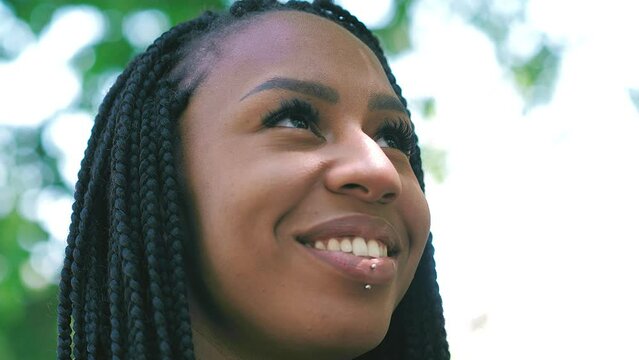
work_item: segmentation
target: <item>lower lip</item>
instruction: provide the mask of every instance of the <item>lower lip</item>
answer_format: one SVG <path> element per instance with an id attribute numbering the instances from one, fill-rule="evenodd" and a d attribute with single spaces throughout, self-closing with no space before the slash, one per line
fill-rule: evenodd
<path id="1" fill-rule="evenodd" d="M 363 283 L 373 285 L 381 285 L 390 283 L 395 278 L 397 271 L 397 263 L 395 259 L 391 257 L 373 258 L 361 257 L 339 251 L 320 250 L 299 244 L 306 250 L 316 258 L 333 267 L 352 280 Z"/>

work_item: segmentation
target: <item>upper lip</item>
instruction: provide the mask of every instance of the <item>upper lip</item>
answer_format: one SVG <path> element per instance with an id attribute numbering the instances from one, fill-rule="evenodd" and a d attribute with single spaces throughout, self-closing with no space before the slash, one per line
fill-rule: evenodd
<path id="1" fill-rule="evenodd" d="M 400 237 L 395 229 L 389 222 L 382 218 L 363 214 L 354 214 L 334 218 L 317 224 L 302 232 L 296 239 L 303 243 L 311 243 L 332 238 L 355 237 L 361 237 L 365 239 L 374 239 L 386 245 L 389 250 L 389 254 L 397 254 L 401 249 Z"/>

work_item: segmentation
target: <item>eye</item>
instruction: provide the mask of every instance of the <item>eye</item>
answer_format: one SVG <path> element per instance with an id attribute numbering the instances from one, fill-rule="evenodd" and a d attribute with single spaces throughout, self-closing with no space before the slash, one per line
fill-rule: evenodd
<path id="1" fill-rule="evenodd" d="M 308 120 L 304 118 L 298 117 L 287 116 L 282 118 L 276 122 L 274 127 L 286 127 L 302 129 L 309 129 L 310 127 Z"/>
<path id="2" fill-rule="evenodd" d="M 387 135 L 381 136 L 383 137 L 378 138 L 377 143 L 381 146 L 379 147 L 399 148 L 401 146 L 395 136 Z"/>
<path id="3" fill-rule="evenodd" d="M 414 151 L 416 145 L 416 141 L 413 128 L 408 122 L 401 119 L 394 120 L 386 120 L 379 130 L 375 138 L 380 147 L 385 148 L 392 148 L 400 150 L 408 157 L 410 157 Z"/>
<path id="4" fill-rule="evenodd" d="M 271 128 L 291 128 L 309 130 L 319 135 L 319 128 L 318 124 L 319 120 L 319 114 L 312 105 L 304 101 L 297 99 L 287 100 L 282 101 L 279 108 L 269 113 L 263 120 L 264 127 Z"/>

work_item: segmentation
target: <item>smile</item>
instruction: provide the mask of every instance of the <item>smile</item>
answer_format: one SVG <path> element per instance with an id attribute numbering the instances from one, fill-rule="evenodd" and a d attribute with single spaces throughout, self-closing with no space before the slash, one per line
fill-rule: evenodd
<path id="1" fill-rule="evenodd" d="M 310 261 L 330 271 L 336 272 L 341 276 L 353 281 L 361 283 L 380 285 L 391 283 L 397 275 L 398 255 L 406 245 L 393 226 L 384 219 L 361 214 L 356 214 L 336 218 L 319 223 L 296 236 L 296 240 L 310 257 Z"/>
<path id="2" fill-rule="evenodd" d="M 340 239 L 332 238 L 322 241 L 315 241 L 314 244 L 308 243 L 303 244 L 308 247 L 312 247 L 319 250 L 336 251 L 340 251 L 344 253 L 351 253 L 356 256 L 365 257 L 379 258 L 388 256 L 388 250 L 386 245 L 374 239 L 367 240 L 361 237 L 355 237 L 353 238 L 345 237 Z"/>

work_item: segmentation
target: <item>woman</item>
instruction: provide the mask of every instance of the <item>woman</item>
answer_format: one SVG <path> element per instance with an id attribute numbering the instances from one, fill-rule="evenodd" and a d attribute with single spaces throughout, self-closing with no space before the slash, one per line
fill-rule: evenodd
<path id="1" fill-rule="evenodd" d="M 170 30 L 130 64 L 107 95 L 99 111 L 79 175 L 67 251 L 60 286 L 58 358 L 75 359 L 445 359 L 449 356 L 429 234 L 430 216 L 424 196 L 420 155 L 406 103 L 376 39 L 356 18 L 328 1 L 279 3 L 275 1 L 239 1 L 225 14 L 208 13 Z"/>

